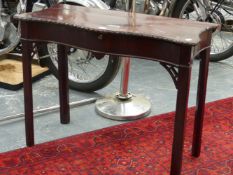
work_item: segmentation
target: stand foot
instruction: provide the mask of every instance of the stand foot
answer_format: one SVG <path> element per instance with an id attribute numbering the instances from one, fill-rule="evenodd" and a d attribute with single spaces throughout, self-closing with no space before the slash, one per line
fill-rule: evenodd
<path id="1" fill-rule="evenodd" d="M 145 97 L 137 95 L 132 95 L 130 98 L 126 99 L 121 99 L 119 98 L 119 94 L 115 95 L 112 95 L 96 101 L 96 110 L 98 114 L 106 118 L 112 119 L 115 120 L 134 120 L 145 117 L 146 116 L 150 113 L 151 107 L 151 103 Z"/>

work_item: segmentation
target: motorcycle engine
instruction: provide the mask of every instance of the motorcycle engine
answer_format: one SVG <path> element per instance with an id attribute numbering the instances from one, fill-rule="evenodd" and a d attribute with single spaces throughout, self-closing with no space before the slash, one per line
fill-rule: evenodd
<path id="1" fill-rule="evenodd" d="M 141 13 L 154 15 L 158 15 L 160 12 L 159 3 L 153 0 L 136 0 L 135 10 L 137 13 Z M 126 2 L 128 1 L 126 0 L 117 0 L 116 3 L 116 9 L 122 10 L 126 11 L 127 7 Z"/>

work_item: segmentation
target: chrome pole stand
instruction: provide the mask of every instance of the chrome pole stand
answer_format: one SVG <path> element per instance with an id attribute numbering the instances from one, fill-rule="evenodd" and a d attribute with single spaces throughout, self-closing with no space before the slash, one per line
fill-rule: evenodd
<path id="1" fill-rule="evenodd" d="M 106 118 L 109 118 L 115 120 L 133 120 L 141 118 L 146 116 L 150 113 L 151 105 L 150 103 L 145 97 L 137 95 L 134 95 L 128 92 L 128 85 L 130 66 L 130 57 L 125 57 L 124 59 L 123 57 L 121 80 L 120 92 L 111 96 L 108 96 L 102 99 L 97 100 L 96 103 L 96 110 L 98 114 Z"/>

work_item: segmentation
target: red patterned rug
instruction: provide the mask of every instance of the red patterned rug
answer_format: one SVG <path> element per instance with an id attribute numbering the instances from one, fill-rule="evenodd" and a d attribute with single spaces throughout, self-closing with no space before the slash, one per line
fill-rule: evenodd
<path id="1" fill-rule="evenodd" d="M 37 145 L 31 148 L 25 148 L 0 154 L 0 175 L 37 175 L 41 174 L 54 175 L 135 175 L 139 174 L 148 175 L 164 175 L 169 174 L 174 113 L 168 113 L 136 121 L 87 133 Z M 189 109 L 186 132 L 186 137 L 184 150 L 183 169 L 182 174 L 187 175 L 233 175 L 233 97 L 219 101 L 213 102 L 207 104 L 205 121 L 204 126 L 202 154 L 199 158 L 192 158 L 190 154 L 194 113 L 194 108 Z"/>

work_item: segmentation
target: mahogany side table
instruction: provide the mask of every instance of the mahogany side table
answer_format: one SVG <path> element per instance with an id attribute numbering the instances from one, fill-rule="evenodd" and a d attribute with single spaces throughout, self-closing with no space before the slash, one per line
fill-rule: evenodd
<path id="1" fill-rule="evenodd" d="M 59 89 L 60 95 L 60 115 L 61 123 L 69 123 L 70 119 L 69 112 L 69 107 L 67 61 L 67 47 L 75 47 L 87 50 L 115 55 L 138 57 L 142 59 L 147 59 L 160 62 L 167 70 L 171 76 L 177 89 L 176 113 L 175 116 L 171 166 L 170 174 L 177 175 L 181 173 L 184 134 L 191 75 L 193 57 L 199 53 L 200 57 L 200 63 L 196 113 L 194 125 L 192 155 L 198 157 L 200 153 L 206 91 L 211 37 L 212 33 L 218 26 L 214 24 L 196 22 L 192 21 L 140 14 L 133 14 L 126 12 L 104 10 L 66 5 L 58 5 L 42 11 L 25 14 L 16 15 L 15 18 L 21 22 L 21 30 L 23 53 L 24 96 L 25 100 L 25 116 L 26 138 L 27 146 L 34 146 L 33 111 L 32 89 L 31 68 L 31 60 L 32 42 L 54 42 L 58 44 Z"/>

